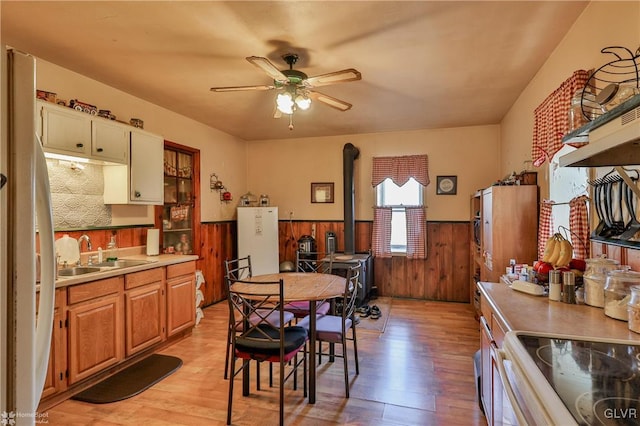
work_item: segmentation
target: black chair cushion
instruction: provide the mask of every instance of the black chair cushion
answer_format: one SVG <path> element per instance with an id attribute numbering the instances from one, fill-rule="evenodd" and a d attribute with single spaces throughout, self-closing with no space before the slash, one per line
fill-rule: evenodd
<path id="1" fill-rule="evenodd" d="M 265 355 L 279 355 L 280 351 L 279 334 L 279 330 L 275 328 L 265 325 L 261 325 L 257 327 L 276 341 L 267 339 L 262 332 L 258 330 L 253 330 L 248 333 L 246 337 L 238 337 L 236 341 L 236 350 L 243 352 Z M 299 349 L 307 341 L 307 329 L 297 326 L 284 327 L 284 350 L 285 354 Z"/>

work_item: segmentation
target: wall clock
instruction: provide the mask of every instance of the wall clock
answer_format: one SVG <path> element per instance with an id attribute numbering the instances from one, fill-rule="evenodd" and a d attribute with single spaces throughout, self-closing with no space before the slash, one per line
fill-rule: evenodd
<path id="1" fill-rule="evenodd" d="M 436 193 L 439 195 L 455 195 L 457 192 L 457 176 L 437 176 L 437 187 Z"/>

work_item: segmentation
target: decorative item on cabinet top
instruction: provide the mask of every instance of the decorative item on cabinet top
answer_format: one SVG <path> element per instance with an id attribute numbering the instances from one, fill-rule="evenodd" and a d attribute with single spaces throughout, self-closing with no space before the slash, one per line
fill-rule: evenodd
<path id="1" fill-rule="evenodd" d="M 632 97 L 640 93 L 640 47 L 634 53 L 626 47 L 618 46 L 610 46 L 602 49 L 600 53 L 613 55 L 614 59 L 594 71 L 589 78 L 582 92 L 582 111 L 585 118 L 590 121 L 611 110 Z M 592 99 L 595 94 L 595 102 Z"/>
<path id="2" fill-rule="evenodd" d="M 210 178 L 210 191 L 218 191 L 220 196 L 220 201 L 228 202 L 233 200 L 232 195 L 227 189 L 222 182 L 215 173 L 211 173 Z"/>

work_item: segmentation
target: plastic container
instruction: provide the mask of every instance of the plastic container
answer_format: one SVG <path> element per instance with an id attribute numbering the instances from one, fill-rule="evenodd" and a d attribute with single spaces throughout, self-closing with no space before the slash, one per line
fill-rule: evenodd
<path id="1" fill-rule="evenodd" d="M 615 270 L 609 272 L 606 281 L 604 291 L 605 302 L 604 311 L 605 315 L 623 321 L 628 321 L 628 315 L 627 306 L 630 301 L 631 295 L 631 287 L 635 285 L 640 285 L 640 272 L 636 272 L 627 270 Z"/>
<path id="2" fill-rule="evenodd" d="M 634 332 L 640 333 L 640 286 L 633 286 L 629 289 L 631 290 L 631 295 L 630 300 L 628 306 L 628 329 Z"/>
<path id="3" fill-rule="evenodd" d="M 588 305 L 601 308 L 604 308 L 604 289 L 607 273 L 613 270 L 619 269 L 619 263 L 617 260 L 604 258 L 594 258 L 586 260 L 586 269 L 583 278 L 585 303 Z"/>

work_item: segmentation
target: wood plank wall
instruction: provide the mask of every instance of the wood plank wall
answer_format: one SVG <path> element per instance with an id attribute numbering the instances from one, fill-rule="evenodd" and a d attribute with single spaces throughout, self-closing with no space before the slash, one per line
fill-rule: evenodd
<path id="1" fill-rule="evenodd" d="M 411 260 L 401 257 L 374 260 L 374 282 L 378 296 L 386 296 L 469 303 L 469 250 L 470 222 L 427 222 L 428 242 L 428 257 L 424 260 Z M 237 228 L 235 220 L 211 223 L 202 223 L 200 227 L 201 237 L 200 258 L 197 262 L 197 268 L 202 271 L 206 283 L 203 289 L 206 306 L 222 300 L 226 297 L 223 260 L 235 257 L 237 250 Z M 294 261 L 297 241 L 302 235 L 312 235 L 315 226 L 317 251 L 325 251 L 325 231 L 336 232 L 338 253 L 344 250 L 344 223 L 340 221 L 280 221 L 279 225 L 280 261 Z M 146 244 L 145 238 L 147 227 L 134 227 L 115 230 L 119 247 L 142 246 Z M 355 227 L 355 252 L 369 252 L 371 245 L 372 221 L 357 221 Z M 56 232 L 56 239 L 67 233 L 76 239 L 85 232 L 90 236 L 94 250 L 101 246 L 105 248 L 112 234 L 112 230 L 94 230 L 90 231 Z"/>
<path id="2" fill-rule="evenodd" d="M 428 222 L 427 228 L 428 238 L 428 258 L 423 260 L 408 260 L 403 257 L 394 257 L 390 259 L 374 259 L 374 283 L 377 287 L 377 296 L 387 296 L 469 303 L 469 250 L 470 226 L 469 222 Z M 204 223 L 201 227 L 201 259 L 198 263 L 198 269 L 202 270 L 207 284 L 203 292 L 205 296 L 205 306 L 221 300 L 226 296 L 224 289 L 224 259 L 233 257 L 237 251 L 236 242 L 236 222 Z M 344 251 L 344 223 L 336 221 L 279 221 L 280 261 L 294 261 L 297 241 L 303 235 L 312 235 L 315 226 L 317 251 L 325 251 L 325 232 L 332 231 L 337 234 L 337 252 Z M 355 228 L 355 252 L 366 252 L 370 251 L 372 222 L 357 220 Z"/>

